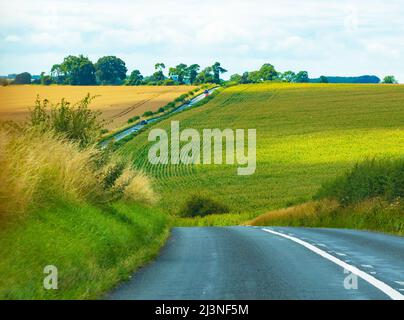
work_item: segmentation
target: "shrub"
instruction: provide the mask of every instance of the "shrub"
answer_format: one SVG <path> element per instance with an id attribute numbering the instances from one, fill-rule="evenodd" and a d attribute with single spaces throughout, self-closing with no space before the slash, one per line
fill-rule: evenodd
<path id="1" fill-rule="evenodd" d="M 160 113 L 162 113 L 166 110 L 162 107 L 160 108 L 159 108 L 157 112 Z"/>
<path id="2" fill-rule="evenodd" d="M 151 111 L 148 111 L 144 112 L 142 116 L 144 117 L 148 117 L 153 115 L 154 113 Z"/>
<path id="3" fill-rule="evenodd" d="M 215 200 L 206 195 L 200 194 L 195 194 L 190 197 L 185 203 L 180 211 L 180 215 L 184 217 L 193 217 L 200 216 L 202 217 L 211 214 L 216 214 L 227 213 L 229 212 L 229 208 Z"/>
<path id="4" fill-rule="evenodd" d="M 10 84 L 9 80 L 4 78 L 0 78 L 0 86 L 8 86 Z"/>
<path id="5" fill-rule="evenodd" d="M 166 110 L 174 108 L 176 104 L 174 103 L 176 102 L 170 102 L 163 108 Z"/>
<path id="6" fill-rule="evenodd" d="M 132 123 L 140 119 L 140 117 L 139 116 L 135 116 L 133 117 L 129 119 L 128 118 L 128 123 Z"/>
<path id="7" fill-rule="evenodd" d="M 383 159 L 381 160 L 368 160 L 355 165 L 354 168 L 344 175 L 330 182 L 323 185 L 316 196 L 316 198 L 323 198 L 327 197 L 339 200 L 341 204 L 346 205 L 359 202 L 359 201 L 375 197 L 383 197 L 390 200 L 395 198 L 404 196 L 404 159 L 393 160 Z"/>
<path id="8" fill-rule="evenodd" d="M 30 122 L 31 126 L 37 128 L 42 132 L 52 131 L 63 136 L 68 139 L 78 143 L 83 147 L 96 143 L 101 135 L 101 131 L 106 121 L 100 119 L 101 112 L 97 111 L 91 111 L 88 107 L 91 102 L 95 97 L 88 94 L 85 98 L 75 104 L 72 105 L 63 98 L 60 103 L 53 104 L 46 99 L 42 100 L 38 96 L 34 107 L 31 111 L 30 118 Z"/>

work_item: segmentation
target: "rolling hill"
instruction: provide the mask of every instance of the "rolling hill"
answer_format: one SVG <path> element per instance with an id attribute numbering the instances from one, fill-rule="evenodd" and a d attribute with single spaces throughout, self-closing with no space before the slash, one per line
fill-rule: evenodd
<path id="1" fill-rule="evenodd" d="M 172 214 L 177 214 L 184 202 L 196 193 L 204 193 L 229 207 L 232 214 L 222 221 L 215 218 L 207 224 L 233 224 L 256 216 L 271 209 L 280 208 L 310 200 L 323 182 L 331 180 L 351 167 L 355 162 L 374 157 L 397 157 L 403 154 L 404 140 L 403 120 L 404 114 L 404 86 L 373 85 L 265 84 L 241 85 L 227 88 L 214 99 L 202 107 L 181 113 L 163 121 L 153 127 L 169 129 L 172 120 L 179 120 L 181 129 L 194 128 L 200 131 L 206 128 L 257 129 L 257 169 L 255 174 L 250 176 L 237 176 L 236 165 L 151 165 L 148 161 L 147 156 L 150 144 L 147 140 L 148 131 L 142 133 L 119 150 L 121 154 L 132 159 L 136 167 L 147 171 L 155 180 L 161 195 L 160 206 Z"/>

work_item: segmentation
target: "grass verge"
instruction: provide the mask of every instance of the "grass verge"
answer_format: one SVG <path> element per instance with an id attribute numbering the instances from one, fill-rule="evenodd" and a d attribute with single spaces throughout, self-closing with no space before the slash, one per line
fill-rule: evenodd
<path id="1" fill-rule="evenodd" d="M 50 207 L 36 210 L 23 220 L 16 220 L 0 231 L 0 275 L 0 299 L 97 299 L 110 290 L 120 281 L 128 279 L 132 272 L 155 257 L 169 234 L 169 219 L 166 215 L 148 206 L 120 202 L 101 208 L 78 202 L 55 203 Z M 47 264 L 58 267 L 58 290 L 44 290 L 44 268 Z"/>

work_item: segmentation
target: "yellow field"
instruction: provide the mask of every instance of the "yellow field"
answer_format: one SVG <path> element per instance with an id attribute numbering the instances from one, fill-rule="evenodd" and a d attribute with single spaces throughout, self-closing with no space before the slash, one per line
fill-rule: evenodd
<path id="1" fill-rule="evenodd" d="M 88 93 L 92 95 L 100 95 L 93 102 L 90 107 L 94 109 L 102 111 L 104 119 L 112 121 L 107 126 L 108 129 L 114 129 L 126 124 L 128 119 L 137 115 L 141 115 L 146 111 L 155 111 L 182 94 L 194 89 L 196 87 L 190 86 L 40 86 L 27 85 L 23 86 L 14 86 L 0 87 L 0 120 L 10 120 L 21 121 L 25 120 L 28 114 L 29 108 L 33 106 L 37 95 L 44 99 L 47 99 L 53 102 L 57 102 L 64 98 L 71 102 L 75 102 L 81 99 Z"/>

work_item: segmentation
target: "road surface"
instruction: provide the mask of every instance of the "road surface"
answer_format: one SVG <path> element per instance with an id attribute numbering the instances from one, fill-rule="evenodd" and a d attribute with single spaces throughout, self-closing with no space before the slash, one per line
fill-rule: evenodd
<path id="1" fill-rule="evenodd" d="M 402 299 L 404 292 L 404 238 L 369 232 L 348 230 L 270 227 L 241 227 L 207 228 L 175 228 L 167 244 L 156 261 L 137 272 L 131 280 L 121 285 L 106 298 L 111 299 L 143 299 L 148 300 L 205 299 L 209 300 L 236 299 L 246 300 L 253 299 Z"/>

